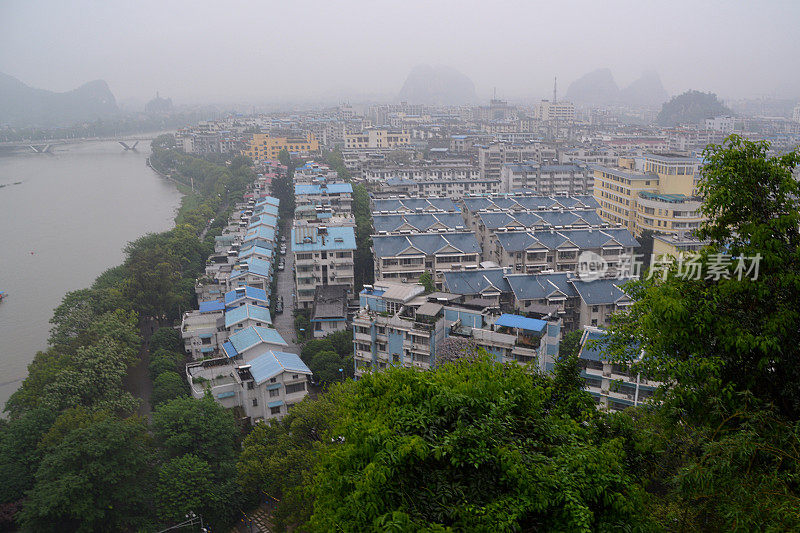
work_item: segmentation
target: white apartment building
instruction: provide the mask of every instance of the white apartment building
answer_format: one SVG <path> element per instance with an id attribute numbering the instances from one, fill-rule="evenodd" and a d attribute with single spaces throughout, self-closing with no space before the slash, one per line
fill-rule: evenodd
<path id="1" fill-rule="evenodd" d="M 253 423 L 283 417 L 292 405 L 300 402 L 308 393 L 307 382 L 312 373 L 298 355 L 274 350 L 266 350 L 264 353 L 248 361 L 235 358 L 223 357 L 190 363 L 186 367 L 186 376 L 190 385 L 192 396 L 200 400 L 208 391 L 217 403 L 228 409 L 239 408 Z"/>
<path id="2" fill-rule="evenodd" d="M 312 226 L 296 223 L 291 232 L 291 247 L 295 260 L 295 284 L 297 307 L 301 309 L 309 309 L 313 307 L 315 291 L 318 285 L 344 285 L 348 287 L 348 295 L 352 294 L 354 286 L 354 255 L 356 248 L 354 227 L 342 227 Z"/>
<path id="3" fill-rule="evenodd" d="M 572 102 L 564 101 L 558 101 L 542 100 L 534 109 L 534 117 L 545 122 L 557 121 L 567 123 L 575 121 L 575 107 Z"/>
<path id="4" fill-rule="evenodd" d="M 579 164 L 541 165 L 530 161 L 525 163 L 505 163 L 501 169 L 501 192 L 510 192 L 524 189 L 540 195 L 592 195 L 594 178 L 592 172 L 586 164 Z"/>

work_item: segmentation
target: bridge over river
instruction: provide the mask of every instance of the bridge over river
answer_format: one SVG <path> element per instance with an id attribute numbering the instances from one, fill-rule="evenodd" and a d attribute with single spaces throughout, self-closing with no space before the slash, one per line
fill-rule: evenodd
<path id="1" fill-rule="evenodd" d="M 43 140 L 29 140 L 0 142 L 0 153 L 7 152 L 31 151 L 42 154 L 47 153 L 52 153 L 54 147 L 80 143 L 116 141 L 120 144 L 125 151 L 136 149 L 136 145 L 141 141 L 151 141 L 156 135 L 149 136 L 100 137 L 88 138 L 78 138 Z"/>

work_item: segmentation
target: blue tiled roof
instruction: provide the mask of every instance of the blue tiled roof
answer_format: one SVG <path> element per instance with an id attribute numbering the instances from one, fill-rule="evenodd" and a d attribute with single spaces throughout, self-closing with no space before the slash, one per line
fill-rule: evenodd
<path id="1" fill-rule="evenodd" d="M 294 227 L 291 232 L 292 251 L 296 252 L 350 250 L 356 250 L 356 244 L 354 228 L 350 227 L 328 227 L 326 236 L 323 245 L 323 240 L 315 228 L 304 228 L 299 231 L 307 230 L 312 242 L 297 242 L 296 235 L 298 228 Z"/>
<path id="2" fill-rule="evenodd" d="M 444 272 L 444 287 L 450 292 L 455 294 L 470 295 L 477 295 L 487 290 L 491 290 L 495 288 L 501 292 L 510 292 L 511 290 L 509 283 L 505 278 L 505 274 L 502 268 L 494 269 L 482 269 Z"/>
<path id="3" fill-rule="evenodd" d="M 217 300 L 211 301 L 199 302 L 199 310 L 201 313 L 205 313 L 219 311 L 224 309 L 224 305 L 221 301 Z"/>
<path id="4" fill-rule="evenodd" d="M 266 247 L 261 245 L 264 241 L 251 241 L 252 246 L 240 250 L 239 255 L 238 254 L 239 259 L 246 259 L 252 256 L 256 255 L 260 255 L 268 257 L 272 257 L 274 254 L 273 248 Z"/>
<path id="5" fill-rule="evenodd" d="M 460 210 L 450 198 L 405 198 L 403 199 L 377 199 L 373 200 L 373 212 L 377 211 L 402 212 L 415 212 L 420 209 L 424 212 L 434 212 L 438 211 L 451 212 L 460 212 Z"/>
<path id="6" fill-rule="evenodd" d="M 279 206 L 280 202 L 278 198 L 273 197 L 269 196 L 267 196 L 258 200 L 255 205 L 258 206 L 267 204 L 268 205 Z"/>
<path id="7" fill-rule="evenodd" d="M 571 283 L 569 283 L 567 273 L 552 273 L 548 274 L 523 274 L 507 275 L 506 278 L 517 300 L 533 300 L 544 299 L 558 291 L 569 297 L 577 296 L 577 293 Z"/>
<path id="8" fill-rule="evenodd" d="M 578 294 L 587 305 L 605 305 L 615 303 L 622 299 L 626 299 L 627 295 L 619 287 L 629 281 L 628 279 L 599 279 L 591 281 L 583 281 L 577 280 L 573 281 L 573 285 Z"/>
<path id="9" fill-rule="evenodd" d="M 234 357 L 238 354 L 235 349 L 232 343 L 228 341 L 228 342 L 223 343 L 222 349 L 226 356 L 230 358 Z"/>
<path id="10" fill-rule="evenodd" d="M 464 253 L 482 253 L 474 233 L 442 233 L 436 234 L 388 235 L 373 236 L 373 247 L 376 258 L 394 257 L 410 247 L 420 250 L 427 255 L 434 254 L 448 247 L 452 247 Z"/>
<path id="11" fill-rule="evenodd" d="M 601 354 L 600 349 L 595 342 L 589 342 L 592 341 L 596 341 L 602 339 L 606 336 L 606 332 L 602 331 L 587 330 L 584 336 L 583 343 L 581 346 L 579 353 L 579 358 L 586 360 L 597 361 L 601 361 Z"/>
<path id="12" fill-rule="evenodd" d="M 311 375 L 311 370 L 302 361 L 298 355 L 279 351 L 269 350 L 262 355 L 249 362 L 250 367 L 250 372 L 257 385 L 286 371 Z"/>
<path id="13" fill-rule="evenodd" d="M 261 225 L 276 227 L 277 223 L 277 214 L 268 213 L 264 213 L 258 214 L 251 217 L 248 226 L 250 228 L 254 228 Z M 265 206 L 265 207 L 276 210 L 277 212 L 277 208 L 273 206 Z"/>
<path id="14" fill-rule="evenodd" d="M 268 301 L 266 292 L 264 290 L 248 286 L 229 291 L 225 293 L 224 300 L 225 305 L 231 305 L 236 302 L 245 298 L 265 303 Z"/>
<path id="15" fill-rule="evenodd" d="M 349 193 L 352 194 L 352 185 L 349 183 L 328 183 L 327 185 L 307 184 L 295 184 L 294 190 L 296 196 L 304 195 L 333 194 Z"/>
<path id="16" fill-rule="evenodd" d="M 253 347 L 260 344 L 270 344 L 284 346 L 289 346 L 286 342 L 276 330 L 271 328 L 251 326 L 235 333 L 229 337 L 229 342 L 234 349 L 236 354 L 240 354 Z"/>
<path id="17" fill-rule="evenodd" d="M 243 240 L 246 244 L 249 241 L 256 240 L 256 239 L 274 242 L 275 240 L 275 230 L 273 227 L 263 226 L 258 226 L 254 228 L 247 231 Z"/>
<path id="18" fill-rule="evenodd" d="M 539 332 L 543 331 L 547 325 L 547 322 L 542 320 L 524 317 L 520 315 L 507 314 L 503 313 L 495 322 L 495 326 L 501 326 L 517 328 L 526 330 Z"/>
<path id="19" fill-rule="evenodd" d="M 226 311 L 225 316 L 225 327 L 228 328 L 244 321 L 248 319 L 252 319 L 263 323 L 270 324 L 272 323 L 271 317 L 268 309 L 264 307 L 246 304 L 245 305 Z"/>
<path id="20" fill-rule="evenodd" d="M 460 213 L 426 213 L 422 214 L 414 213 L 407 213 L 405 214 L 380 214 L 373 215 L 373 224 L 375 232 L 385 231 L 390 232 L 394 231 L 406 224 L 422 232 L 436 225 L 451 229 L 456 227 L 466 225 Z"/>

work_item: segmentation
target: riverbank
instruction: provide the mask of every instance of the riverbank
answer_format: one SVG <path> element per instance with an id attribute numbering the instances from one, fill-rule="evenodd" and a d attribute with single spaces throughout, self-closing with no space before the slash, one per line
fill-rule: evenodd
<path id="1" fill-rule="evenodd" d="M 4 404 L 27 375 L 27 367 L 37 352 L 46 349 L 52 313 L 67 292 L 89 286 L 99 274 L 123 261 L 125 244 L 144 234 L 163 231 L 171 227 L 181 203 L 181 194 L 173 183 L 162 178 L 144 165 L 150 147 L 141 145 L 138 153 L 126 152 L 115 142 L 95 142 L 70 146 L 68 150 L 45 156 L 31 153 L 0 158 L 0 182 L 13 184 L 0 189 L 0 286 L 9 296 L 0 306 L 0 405 Z M 30 216 L 34 208 L 38 215 Z"/>

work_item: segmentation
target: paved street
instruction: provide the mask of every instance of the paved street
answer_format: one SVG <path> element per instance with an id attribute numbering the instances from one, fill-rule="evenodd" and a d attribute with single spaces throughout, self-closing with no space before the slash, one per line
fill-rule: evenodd
<path id="1" fill-rule="evenodd" d="M 276 314 L 273 318 L 273 324 L 284 339 L 289 345 L 287 351 L 293 353 L 300 353 L 300 347 L 296 342 L 296 336 L 294 328 L 294 319 L 293 315 L 294 305 L 293 299 L 294 285 L 294 259 L 291 250 L 292 245 L 290 242 L 290 226 L 288 221 L 281 226 L 281 235 L 286 237 L 287 253 L 285 256 L 280 256 L 285 259 L 285 270 L 281 271 L 275 270 L 278 281 L 276 298 L 278 294 L 284 297 L 284 311 L 280 314 Z"/>

